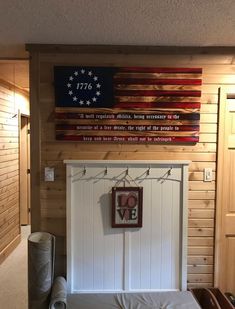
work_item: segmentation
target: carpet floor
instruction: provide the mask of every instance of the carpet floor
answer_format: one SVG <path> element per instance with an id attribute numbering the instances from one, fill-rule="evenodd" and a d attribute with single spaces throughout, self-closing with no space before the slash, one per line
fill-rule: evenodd
<path id="1" fill-rule="evenodd" d="M 0 266 L 0 300 L 1 308 L 8 309 L 27 309 L 27 261 L 27 238 L 30 233 L 30 226 L 21 226 L 21 234 L 22 238 L 21 242 L 17 247 L 10 255 Z"/>

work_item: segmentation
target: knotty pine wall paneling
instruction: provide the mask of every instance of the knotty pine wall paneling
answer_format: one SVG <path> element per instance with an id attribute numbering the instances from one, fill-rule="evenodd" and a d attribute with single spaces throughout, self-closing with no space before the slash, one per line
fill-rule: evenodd
<path id="1" fill-rule="evenodd" d="M 6 88 L 5 85 L 0 84 L 0 241 L 0 262 L 2 262 L 12 249 L 19 243 L 20 239 L 19 207 L 19 151 L 18 142 L 19 138 L 18 129 L 18 117 L 11 118 L 15 114 L 14 105 L 14 92 Z"/>
<path id="2" fill-rule="evenodd" d="M 205 287 L 213 285 L 214 250 L 215 187 L 218 106 L 219 90 L 221 84 L 234 93 L 235 71 L 234 53 L 213 54 L 213 50 L 208 54 L 198 49 L 170 49 L 164 56 L 164 49 L 142 49 L 137 55 L 135 47 L 127 51 L 124 47 L 109 49 L 109 53 L 94 47 L 81 48 L 61 47 L 60 46 L 45 48 L 39 45 L 27 45 L 28 49 L 31 53 L 31 109 L 34 114 L 31 118 L 32 138 L 32 150 L 39 153 L 37 161 L 32 162 L 32 181 L 37 185 L 32 190 L 32 210 L 33 214 L 32 229 L 38 229 L 50 232 L 56 235 L 57 241 L 56 274 L 66 274 L 66 180 L 64 159 L 86 159 L 113 160 L 190 160 L 189 173 L 188 245 L 188 287 L 197 286 Z M 202 67 L 203 71 L 202 80 L 203 80 L 201 101 L 200 142 L 194 145 L 138 144 L 126 144 L 62 142 L 55 140 L 53 71 L 54 65 L 125 66 Z M 44 182 L 43 178 L 45 166 L 55 167 L 55 182 Z M 213 169 L 213 182 L 203 182 L 203 171 L 207 166 Z"/>
<path id="3" fill-rule="evenodd" d="M 18 112 L 21 108 L 24 113 L 29 112 L 28 97 L 11 84 L 0 80 L 0 263 L 7 257 L 20 241 L 20 223 L 19 219 L 20 214 L 19 205 L 19 121 Z M 18 105 L 19 101 L 22 106 Z"/>

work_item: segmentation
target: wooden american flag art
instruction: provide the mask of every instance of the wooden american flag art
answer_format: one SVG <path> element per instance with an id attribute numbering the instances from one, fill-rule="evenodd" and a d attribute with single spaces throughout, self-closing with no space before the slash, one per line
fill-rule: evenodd
<path id="1" fill-rule="evenodd" d="M 202 68 L 169 68 L 131 67 L 64 67 L 58 66 L 54 68 L 55 98 L 56 140 L 96 142 L 174 143 L 178 142 L 187 143 L 195 143 L 199 141 L 200 106 Z"/>

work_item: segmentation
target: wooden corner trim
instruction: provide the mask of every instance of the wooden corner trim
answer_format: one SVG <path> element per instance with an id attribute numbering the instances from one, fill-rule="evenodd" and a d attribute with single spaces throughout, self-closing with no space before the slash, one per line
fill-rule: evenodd
<path id="1" fill-rule="evenodd" d="M 28 98 L 29 98 L 29 92 L 23 88 L 22 88 L 15 84 L 4 80 L 0 78 L 0 85 L 2 85 L 8 89 L 12 91 L 14 91 L 18 92 L 22 94 Z"/>
<path id="2" fill-rule="evenodd" d="M 21 240 L 21 234 L 19 234 L 0 252 L 0 266 L 4 260 L 10 255 L 13 250 L 17 247 Z"/>

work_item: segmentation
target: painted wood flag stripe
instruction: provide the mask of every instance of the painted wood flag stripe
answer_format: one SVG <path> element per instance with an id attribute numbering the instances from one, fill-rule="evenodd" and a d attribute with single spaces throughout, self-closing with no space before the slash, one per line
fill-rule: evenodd
<path id="1" fill-rule="evenodd" d="M 71 107 L 56 107 L 54 112 L 58 114 L 63 113 L 80 113 L 81 115 L 85 113 L 88 114 L 96 114 L 103 115 L 107 114 L 114 115 L 135 114 L 139 114 L 146 115 L 154 113 L 155 114 L 156 114 L 160 113 L 162 118 L 165 113 L 165 115 L 172 114 L 180 114 L 195 113 L 199 113 L 200 109 L 199 108 L 193 109 L 176 109 L 172 108 L 172 109 L 163 110 L 162 108 L 158 109 L 152 109 L 144 110 L 144 113 L 142 110 L 138 109 L 128 109 L 128 111 L 126 114 L 126 109 L 120 109 L 100 108 L 83 108 L 81 111 L 81 108 Z"/>
<path id="2" fill-rule="evenodd" d="M 56 126 L 56 130 L 76 130 L 81 131 L 79 130 L 96 131 L 140 131 L 150 132 L 163 131 L 168 131 L 166 132 L 173 131 L 198 131 L 200 126 L 196 125 L 173 125 L 175 124 L 169 125 L 157 125 L 159 124 L 151 125 L 128 125 L 118 124 L 120 125 L 107 124 L 97 125 L 83 124 L 77 123 L 79 124 L 60 124 Z"/>
<path id="3" fill-rule="evenodd" d="M 179 73 L 181 74 L 175 73 L 144 73 L 141 72 L 137 73 L 131 73 L 131 78 L 134 79 L 144 79 L 142 78 L 149 79 L 153 79 L 151 78 L 158 79 L 167 79 L 165 80 L 172 79 L 176 79 L 174 80 L 181 79 L 181 80 L 185 79 L 189 80 L 189 83 L 192 79 L 196 79 L 200 80 L 201 78 L 201 74 L 195 74 L 193 73 L 187 74 Z M 114 75 L 114 79 L 122 78 L 122 81 L 125 77 L 125 79 L 129 79 L 130 75 L 130 73 L 117 73 Z"/>
<path id="4" fill-rule="evenodd" d="M 186 143 L 196 143 L 200 140 L 198 136 L 157 136 L 159 135 L 153 136 L 130 136 L 126 135 L 120 136 L 105 136 L 107 135 L 100 136 L 96 136 L 86 135 L 88 136 L 80 135 L 81 136 L 75 135 L 59 135 L 59 134 L 55 136 L 57 140 L 71 141 L 90 142 L 116 142 L 120 143 L 124 142 L 135 143 L 179 143 L 177 142 Z"/>
<path id="5" fill-rule="evenodd" d="M 152 124 L 159 125 L 178 125 L 176 126 L 185 125 L 194 125 L 192 126 L 198 125 L 199 127 L 198 120 L 172 120 L 158 121 L 160 120 L 152 121 L 148 121 L 139 119 L 131 120 L 121 120 L 117 121 L 114 119 L 101 119 L 94 121 L 89 120 L 91 119 L 62 119 L 59 121 L 57 121 L 57 124 L 61 124 L 61 125 L 65 124 L 69 124 L 76 125 L 82 124 L 89 125 L 87 124 L 94 125 L 100 124 L 105 125 L 111 124 L 109 125 L 119 125 L 117 124 L 124 125 L 154 125 Z"/>
<path id="6" fill-rule="evenodd" d="M 179 103 L 183 103 L 188 104 L 186 103 L 193 102 L 200 103 L 200 99 L 198 97 L 184 96 L 175 96 L 177 97 L 169 96 L 116 96 L 115 99 L 115 103 L 118 102 L 144 102 L 142 103 L 149 102 L 156 102 L 163 103 L 163 108 L 165 103 L 172 103 L 174 102 Z M 114 109 L 116 106 L 115 104 Z"/>
<path id="7" fill-rule="evenodd" d="M 75 112 L 56 112 L 55 116 L 57 120 L 60 119 L 66 120 L 67 119 L 98 119 L 117 120 L 115 119 L 124 120 L 142 120 L 155 121 L 153 122 L 160 121 L 164 121 L 168 120 L 172 121 L 179 120 L 199 120 L 200 118 L 200 114 L 198 113 L 176 113 L 170 112 L 160 113 L 162 112 L 156 113 L 147 113 L 149 114 L 141 113 L 130 112 L 128 113 L 110 113 L 106 112 L 102 113 L 96 112 L 98 113 L 90 112 L 85 113 Z"/>
<path id="8" fill-rule="evenodd" d="M 133 90 L 119 89 L 115 91 L 115 96 L 132 96 L 139 97 L 137 96 L 150 97 L 166 96 L 181 97 L 200 97 L 201 95 L 201 91 L 180 91 L 182 90 L 174 91 L 170 91 L 150 90 Z"/>
<path id="9" fill-rule="evenodd" d="M 86 130 L 82 131 L 69 132 L 64 133 L 60 132 L 56 133 L 59 135 L 68 136 L 74 135 L 78 136 L 82 135 L 87 136 L 104 136 L 102 135 L 111 136 L 121 136 L 125 135 L 125 132 L 121 131 L 114 131 L 116 132 L 108 131 L 108 129 L 105 133 L 102 131 L 91 131 L 93 130 L 85 131 Z M 164 132 L 145 132 L 145 134 L 144 136 L 152 136 L 152 137 L 161 135 L 162 136 L 167 136 L 169 137 L 174 136 L 183 137 L 187 136 L 194 137 L 196 132 L 192 131 L 188 132 L 187 131 L 183 132 L 178 131 L 180 132 L 175 133 L 168 131 L 170 132 L 166 132 L 162 131 Z M 131 132 L 127 132 L 129 133 L 128 136 L 143 136 L 142 132 L 140 131 L 133 131 Z"/>
<path id="10" fill-rule="evenodd" d="M 142 90 L 169 91 L 200 91 L 201 86 L 185 85 L 168 85 L 142 84 L 117 84 L 114 89 L 116 90 L 114 91 L 123 90 L 134 90 L 139 91 L 137 90 Z"/>
<path id="11" fill-rule="evenodd" d="M 120 67 L 119 69 L 118 67 L 118 72 L 125 72 L 132 73 L 136 72 L 149 73 L 189 73 L 191 74 L 192 73 L 202 74 L 202 68 L 185 68 L 159 67 Z"/>
<path id="12" fill-rule="evenodd" d="M 122 78 L 118 77 L 114 78 L 115 83 L 118 85 L 118 84 L 127 85 L 185 85 L 189 85 L 193 86 L 198 85 L 200 86 L 202 83 L 201 79 L 158 79 L 153 77 L 155 76 L 151 76 L 151 78 L 148 78 L 138 77 L 134 79 L 135 78 Z"/>
<path id="13" fill-rule="evenodd" d="M 146 101 L 144 105 L 146 110 L 147 109 L 161 108 L 166 109 L 171 108 L 180 109 L 184 108 L 189 109 L 194 109 L 200 108 L 201 104 L 198 102 L 183 102 L 185 103 L 177 102 L 150 102 Z M 141 102 L 135 102 L 123 101 L 119 103 L 116 103 L 116 108 L 122 108 L 120 109 L 127 108 L 131 108 L 131 109 L 135 108 L 139 109 L 143 108 L 143 101 Z"/>

